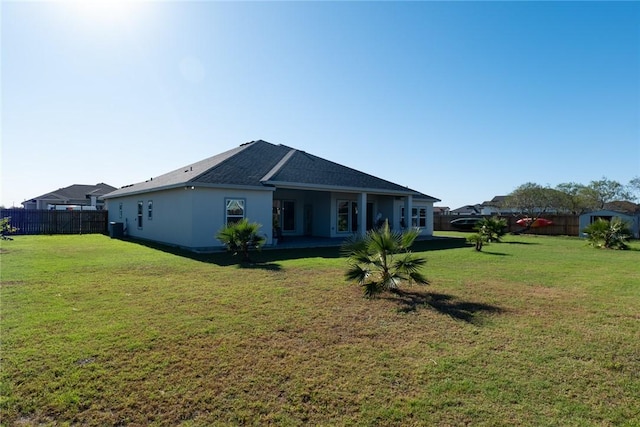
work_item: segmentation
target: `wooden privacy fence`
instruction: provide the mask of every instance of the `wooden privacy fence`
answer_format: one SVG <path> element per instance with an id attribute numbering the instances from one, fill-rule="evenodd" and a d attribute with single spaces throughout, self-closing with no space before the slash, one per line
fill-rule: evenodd
<path id="1" fill-rule="evenodd" d="M 2 209 L 0 212 L 0 217 L 11 217 L 10 224 L 19 229 L 14 235 L 57 234 L 84 234 L 107 233 L 107 226 L 108 212 L 103 210 L 99 211 L 80 210 L 74 211 L 41 210 L 21 209 Z"/>
<path id="2" fill-rule="evenodd" d="M 529 234 L 552 235 L 580 236 L 579 223 L 579 216 L 575 215 L 543 215 L 544 218 L 553 221 L 553 224 L 549 226 L 532 228 L 525 233 Z M 452 215 L 434 215 L 434 231 L 461 231 L 451 226 L 450 222 L 455 219 L 474 217 L 480 217 L 478 216 Z M 506 219 L 508 224 L 507 229 L 509 233 L 513 232 L 517 232 L 525 228 L 516 223 L 519 217 L 509 216 L 504 216 L 500 218 Z"/>

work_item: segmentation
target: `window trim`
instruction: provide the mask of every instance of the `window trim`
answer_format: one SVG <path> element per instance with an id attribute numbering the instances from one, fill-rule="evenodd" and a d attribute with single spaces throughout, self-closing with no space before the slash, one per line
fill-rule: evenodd
<path id="1" fill-rule="evenodd" d="M 230 197 L 225 197 L 224 202 L 224 222 L 228 226 L 230 223 L 229 218 L 238 218 L 234 223 L 246 218 L 246 198 Z M 242 216 L 238 215 L 229 215 L 229 211 L 228 207 L 230 201 L 237 201 L 242 202 Z"/>
<path id="2" fill-rule="evenodd" d="M 147 220 L 152 221 L 153 219 L 153 200 L 149 200 L 147 203 Z"/>

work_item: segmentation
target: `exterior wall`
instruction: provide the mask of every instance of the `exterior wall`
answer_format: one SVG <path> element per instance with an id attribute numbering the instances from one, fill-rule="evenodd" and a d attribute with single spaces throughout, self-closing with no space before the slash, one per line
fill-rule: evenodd
<path id="1" fill-rule="evenodd" d="M 362 193 L 332 193 L 324 191 L 307 191 L 280 189 L 276 190 L 218 189 L 202 187 L 186 187 L 108 199 L 108 222 L 123 222 L 126 235 L 133 237 L 196 250 L 211 250 L 224 247 L 215 237 L 215 233 L 225 224 L 226 198 L 245 199 L 245 218 L 262 225 L 261 232 L 267 239 L 267 244 L 273 244 L 273 200 L 292 200 L 295 204 L 295 230 L 283 232 L 284 236 L 301 236 L 307 234 L 320 237 L 346 237 L 353 232 L 337 232 L 337 205 L 339 199 L 362 203 Z M 373 210 L 370 214 L 374 220 L 379 212 L 384 220 L 388 218 L 391 228 L 400 229 L 400 208 L 405 206 L 405 198 L 399 197 L 367 194 L 367 203 L 373 203 Z M 426 226 L 420 228 L 422 236 L 433 236 L 433 203 L 414 199 L 412 207 L 426 209 Z M 137 227 L 138 201 L 143 203 L 142 228 Z M 358 221 L 360 231 L 367 216 L 362 216 Z M 152 220 L 148 216 L 148 205 L 152 202 Z M 122 216 L 120 216 L 120 204 L 122 204 Z M 358 209 L 361 216 L 364 210 Z"/>
<path id="2" fill-rule="evenodd" d="M 226 209 L 225 202 L 227 198 L 245 199 L 245 218 L 262 225 L 261 231 L 267 238 L 267 244 L 271 244 L 271 228 L 272 191 L 236 190 L 226 190 L 198 187 L 186 189 L 181 188 L 108 199 L 109 222 L 123 222 L 126 235 L 140 239 L 144 239 L 195 250 L 210 250 L 224 247 L 215 237 L 216 232 L 224 225 Z M 139 201 L 143 201 L 143 228 L 137 228 L 137 210 Z M 148 201 L 153 201 L 153 218 L 148 220 Z M 122 219 L 119 215 L 119 206 L 121 202 L 123 207 Z"/>
<path id="3" fill-rule="evenodd" d="M 312 211 L 311 226 L 312 235 L 322 237 L 331 237 L 331 222 L 326 220 L 332 216 L 332 203 L 331 194 L 328 192 L 308 192 L 305 199 L 306 204 L 311 206 Z"/>
<path id="4" fill-rule="evenodd" d="M 109 222 L 124 222 L 125 235 L 136 238 L 150 240 L 183 247 L 193 247 L 193 192 L 181 189 L 168 190 L 108 199 L 107 203 L 109 214 Z M 139 201 L 143 202 L 142 223 L 142 228 L 138 228 L 137 223 Z M 153 219 L 148 219 L 148 201 L 153 201 Z M 120 204 L 122 204 L 122 216 L 120 216 Z"/>
<path id="5" fill-rule="evenodd" d="M 433 202 L 413 198 L 412 203 L 412 208 L 426 208 L 426 224 L 424 227 L 420 227 L 420 236 L 433 236 L 434 223 L 433 214 Z M 401 200 L 394 200 L 394 210 L 396 213 L 396 219 L 393 226 L 402 229 L 400 222 L 401 220 L 401 210 L 405 205 L 405 201 L 403 197 Z M 407 216 L 407 224 L 410 219 L 410 212 Z"/>
<path id="6" fill-rule="evenodd" d="M 374 221 L 378 214 L 381 214 L 381 219 L 389 222 L 390 227 L 394 227 L 394 221 L 396 221 L 397 214 L 394 208 L 394 197 L 384 196 L 370 196 L 368 200 L 374 202 L 374 211 L 373 215 Z M 399 219 L 397 219 L 397 220 L 399 224 Z"/>

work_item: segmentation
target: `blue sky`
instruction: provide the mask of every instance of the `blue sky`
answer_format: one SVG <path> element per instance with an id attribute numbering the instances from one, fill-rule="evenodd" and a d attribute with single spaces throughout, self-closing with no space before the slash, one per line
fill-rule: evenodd
<path id="1" fill-rule="evenodd" d="M 640 2 L 213 2 L 81 2 L 1 2 L 2 204 L 7 207 L 66 185 L 105 182 L 117 187 L 145 180 L 256 139 L 291 146 L 440 198 L 441 204 L 455 208 L 505 194 L 526 181 L 552 186 L 569 181 L 585 183 L 605 176 L 625 184 L 640 173 Z"/>

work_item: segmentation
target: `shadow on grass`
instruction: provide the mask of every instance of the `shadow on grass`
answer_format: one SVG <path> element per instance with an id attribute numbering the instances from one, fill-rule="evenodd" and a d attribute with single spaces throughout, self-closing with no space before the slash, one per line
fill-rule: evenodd
<path id="1" fill-rule="evenodd" d="M 464 247 L 470 247 L 471 245 L 466 242 L 466 238 L 460 237 L 438 237 L 433 239 L 423 240 L 419 240 L 415 241 L 411 248 L 412 252 L 429 251 L 461 248 Z"/>
<path id="2" fill-rule="evenodd" d="M 533 242 L 526 242 L 514 241 L 504 242 L 504 241 L 499 244 L 516 245 L 538 245 L 541 243 Z"/>
<path id="3" fill-rule="evenodd" d="M 254 260 L 239 262 L 236 258 L 235 262 L 230 263 L 230 265 L 237 264 L 238 268 L 247 269 L 260 269 L 272 271 L 281 271 L 282 267 L 280 264 L 276 263 L 262 262 Z"/>
<path id="4" fill-rule="evenodd" d="M 501 313 L 505 311 L 502 308 L 488 304 L 473 302 L 461 301 L 457 301 L 454 296 L 444 294 L 425 292 L 427 293 L 406 291 L 401 290 L 392 296 L 386 298 L 390 300 L 394 300 L 398 302 L 400 306 L 399 311 L 405 313 L 414 312 L 421 307 L 425 308 L 429 307 L 440 313 L 468 323 L 479 325 L 481 322 L 478 318 L 478 314 L 485 313 Z"/>
<path id="5" fill-rule="evenodd" d="M 513 255 L 509 254 L 501 252 L 497 252 L 487 251 L 486 250 L 481 252 L 483 254 L 495 256 L 511 256 Z"/>
<path id="6" fill-rule="evenodd" d="M 278 270 L 282 267 L 276 263 L 281 261 L 310 258 L 342 258 L 341 246 L 329 246 L 310 248 L 268 248 L 251 253 L 251 263 L 241 263 L 239 258 L 226 251 L 222 250 L 216 252 L 204 253 L 194 252 L 184 249 L 151 241 L 128 238 L 122 238 L 121 240 L 153 249 L 201 262 L 225 266 L 238 265 L 242 268 L 262 268 L 270 270 Z M 464 238 L 436 238 L 427 240 L 416 241 L 412 247 L 413 252 L 452 249 L 468 246 Z"/>

